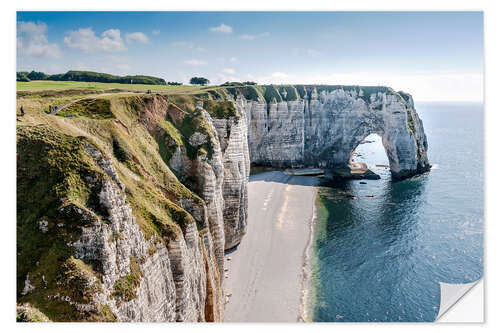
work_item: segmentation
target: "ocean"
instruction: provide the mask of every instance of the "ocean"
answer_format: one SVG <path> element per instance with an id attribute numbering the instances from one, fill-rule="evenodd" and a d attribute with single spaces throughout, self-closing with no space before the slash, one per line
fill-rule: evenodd
<path id="1" fill-rule="evenodd" d="M 312 269 L 310 310 L 313 321 L 382 322 L 405 322 L 434 321 L 439 311 L 440 299 L 440 282 L 453 283 L 468 283 L 480 279 L 483 274 L 484 169 L 483 106 L 478 103 L 416 103 L 416 109 L 423 122 L 429 145 L 428 156 L 433 168 L 429 173 L 399 182 L 392 182 L 388 168 L 374 166 L 389 164 L 379 137 L 373 135 L 367 138 L 371 142 L 360 145 L 355 152 L 362 154 L 354 159 L 365 163 L 381 176 L 380 180 L 347 181 L 320 188 L 317 202 L 314 241 L 312 247 L 311 265 Z M 347 197 L 346 193 L 353 195 L 355 199 Z"/>

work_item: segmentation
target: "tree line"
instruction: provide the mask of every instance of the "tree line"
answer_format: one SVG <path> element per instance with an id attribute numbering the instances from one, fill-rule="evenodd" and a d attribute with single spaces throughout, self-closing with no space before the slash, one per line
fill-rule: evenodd
<path id="1" fill-rule="evenodd" d="M 25 82 L 33 80 L 67 81 L 92 82 L 111 83 L 134 84 L 166 85 L 177 86 L 183 85 L 183 83 L 170 81 L 166 83 L 164 79 L 150 76 L 139 75 L 129 76 L 119 76 L 103 73 L 87 71 L 77 71 L 71 70 L 63 74 L 55 74 L 51 75 L 41 72 L 34 71 L 28 72 L 16 72 L 16 81 Z M 210 83 L 209 79 L 202 77 L 192 77 L 189 83 L 193 85 L 200 85 L 204 86 Z M 219 86 L 238 86 L 255 85 L 258 83 L 251 81 L 246 81 L 242 82 L 225 82 Z"/>
<path id="2" fill-rule="evenodd" d="M 91 82 L 112 83 L 135 84 L 165 85 L 167 84 L 164 79 L 156 77 L 141 75 L 136 75 L 120 76 L 102 73 L 87 71 L 75 71 L 71 70 L 63 74 L 55 74 L 51 75 L 41 72 L 33 71 L 29 72 L 16 72 L 16 80 L 19 81 L 42 80 L 59 81 L 68 81 Z"/>
<path id="3" fill-rule="evenodd" d="M 197 85 L 206 85 L 210 83 L 210 80 L 207 79 L 203 77 L 194 77 L 190 79 L 190 84 Z M 228 81 L 224 83 L 219 86 L 241 86 L 252 85 L 256 85 L 257 83 L 252 81 L 236 82 L 230 82 Z"/>

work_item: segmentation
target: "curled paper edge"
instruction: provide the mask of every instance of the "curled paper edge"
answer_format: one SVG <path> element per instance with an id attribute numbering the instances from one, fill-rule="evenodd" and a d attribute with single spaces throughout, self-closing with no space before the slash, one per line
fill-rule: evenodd
<path id="1" fill-rule="evenodd" d="M 440 303 L 440 307 L 438 315 L 436 317 L 435 321 L 439 321 L 440 318 L 445 314 L 463 297 L 475 286 L 483 279 L 478 280 L 470 283 L 464 284 L 451 284 L 440 282 L 440 290 L 441 294 Z"/>

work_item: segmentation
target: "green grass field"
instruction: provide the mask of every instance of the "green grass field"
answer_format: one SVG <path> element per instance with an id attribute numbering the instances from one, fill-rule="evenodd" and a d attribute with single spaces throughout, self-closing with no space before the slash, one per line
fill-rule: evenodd
<path id="1" fill-rule="evenodd" d="M 179 86 L 157 85 L 131 84 L 110 83 L 88 82 L 66 81 L 31 81 L 29 82 L 16 82 L 17 86 L 17 91 L 55 90 L 76 89 L 113 89 L 111 88 L 127 90 L 143 90 L 145 91 L 149 89 L 153 91 L 193 91 L 208 87 L 192 86 Z"/>

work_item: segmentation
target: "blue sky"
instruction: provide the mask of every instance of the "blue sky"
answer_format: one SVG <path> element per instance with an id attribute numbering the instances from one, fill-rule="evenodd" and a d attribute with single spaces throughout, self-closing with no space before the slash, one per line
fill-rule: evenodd
<path id="1" fill-rule="evenodd" d="M 191 76 L 204 76 L 214 82 L 254 80 L 260 83 L 304 83 L 386 85 L 412 93 L 416 100 L 482 100 L 483 50 L 483 14 L 477 12 L 249 12 L 17 12 L 17 70 L 38 70 L 50 73 L 61 73 L 71 69 L 90 70 L 118 74 L 144 74 L 162 77 L 169 81 L 187 82 Z"/>

